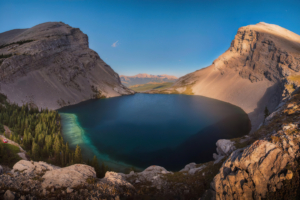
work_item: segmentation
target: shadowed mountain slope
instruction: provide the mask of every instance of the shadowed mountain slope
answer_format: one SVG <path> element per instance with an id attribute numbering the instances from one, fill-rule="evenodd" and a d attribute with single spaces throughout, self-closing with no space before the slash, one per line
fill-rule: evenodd
<path id="1" fill-rule="evenodd" d="M 83 33 L 77 28 L 73 28 L 68 25 L 61 22 L 47 22 L 28 29 L 18 29 L 5 32 L 0 34 L 0 92 L 6 94 L 9 100 L 16 103 L 21 104 L 26 102 L 33 103 L 39 107 L 45 108 L 56 109 L 62 106 L 73 104 L 92 98 L 96 98 L 102 96 L 111 97 L 129 94 L 133 94 L 133 91 L 123 86 L 118 75 L 101 59 L 97 53 L 89 48 L 87 35 Z"/>
<path id="2" fill-rule="evenodd" d="M 290 31 L 278 26 L 261 22 L 255 25 L 251 25 L 239 28 L 237 33 L 228 50 L 218 58 L 208 67 L 183 76 L 170 88 L 163 91 L 163 93 L 178 93 L 200 95 L 228 102 L 243 108 L 247 112 L 252 123 L 252 131 L 254 131 L 264 119 L 264 110 L 266 105 L 270 111 L 274 110 L 285 95 L 290 92 L 289 87 L 295 88 L 294 85 L 299 83 L 296 81 L 291 81 L 290 77 L 299 75 L 300 66 L 300 36 Z"/>

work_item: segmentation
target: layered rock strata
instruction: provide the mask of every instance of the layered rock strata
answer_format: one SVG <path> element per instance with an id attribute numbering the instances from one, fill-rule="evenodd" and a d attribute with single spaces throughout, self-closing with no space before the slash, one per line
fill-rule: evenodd
<path id="1" fill-rule="evenodd" d="M 0 34 L 0 92 L 6 94 L 9 100 L 18 104 L 31 103 L 41 108 L 57 109 L 59 107 L 73 104 L 93 98 L 107 97 L 111 97 L 129 94 L 133 94 L 134 92 L 122 85 L 118 74 L 113 71 L 111 67 L 102 60 L 97 53 L 89 48 L 88 37 L 80 29 L 72 27 L 61 22 L 47 22 L 28 29 L 21 29 L 5 32 Z"/>
<path id="2" fill-rule="evenodd" d="M 216 59 L 211 66 L 186 75 L 182 77 L 170 88 L 163 91 L 163 93 L 178 93 L 200 95 L 228 102 L 238 106 L 245 110 L 248 114 L 252 124 L 252 132 L 256 130 L 264 118 L 264 109 L 266 105 L 271 112 L 274 110 L 282 99 L 282 95 L 285 94 L 285 86 L 289 81 L 288 76 L 299 75 L 300 65 L 300 36 L 290 31 L 279 26 L 265 23 L 259 23 L 255 25 L 251 25 L 239 28 L 237 33 L 228 50 Z M 294 81 L 293 85 L 299 85 L 298 81 Z"/>

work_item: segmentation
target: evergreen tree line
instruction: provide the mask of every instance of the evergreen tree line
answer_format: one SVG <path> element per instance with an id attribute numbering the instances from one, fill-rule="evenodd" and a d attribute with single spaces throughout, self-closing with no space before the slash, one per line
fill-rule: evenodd
<path id="1" fill-rule="evenodd" d="M 12 56 L 12 54 L 0 54 L 0 58 L 8 58 Z"/>
<path id="2" fill-rule="evenodd" d="M 43 161 L 63 167 L 79 163 L 84 163 L 82 156 L 80 147 L 77 145 L 75 152 L 69 148 L 68 143 L 64 142 L 61 132 L 60 116 L 57 111 L 54 111 L 46 109 L 39 110 L 38 108 L 33 108 L 26 104 L 19 106 L 16 104 L 11 104 L 5 101 L 0 103 L 0 131 L 5 133 L 3 127 L 6 124 L 14 134 L 6 135 L 8 138 L 20 144 L 25 149 L 32 160 L 39 161 Z M 103 177 L 108 169 L 104 164 L 100 166 L 96 156 L 92 161 L 87 161 L 87 164 L 94 167 L 98 177 Z M 0 155 L 3 150 L 0 146 Z"/>

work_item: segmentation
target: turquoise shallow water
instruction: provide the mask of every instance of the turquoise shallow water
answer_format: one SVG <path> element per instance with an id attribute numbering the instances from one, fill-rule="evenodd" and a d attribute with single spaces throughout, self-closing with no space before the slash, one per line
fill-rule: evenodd
<path id="1" fill-rule="evenodd" d="M 65 140 L 69 142 L 70 147 L 74 148 L 78 144 L 81 146 L 84 157 L 90 159 L 95 155 L 110 167 L 115 170 L 123 171 L 132 166 L 141 169 L 151 165 L 158 165 L 166 167 L 169 170 L 177 170 L 183 168 L 185 164 L 192 162 L 204 162 L 212 160 L 212 155 L 215 151 L 215 144 L 218 139 L 237 137 L 249 133 L 250 122 L 243 110 L 230 104 L 212 99 L 199 96 L 175 95 L 151 94 L 137 94 L 133 95 L 107 99 L 91 100 L 73 106 L 69 106 L 58 110 L 62 118 L 63 135 Z"/>

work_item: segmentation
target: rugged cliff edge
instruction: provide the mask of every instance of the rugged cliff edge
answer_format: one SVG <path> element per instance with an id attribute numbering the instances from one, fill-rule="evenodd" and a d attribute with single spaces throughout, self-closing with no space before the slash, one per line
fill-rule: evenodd
<path id="1" fill-rule="evenodd" d="M 129 94 L 133 94 L 134 92 L 122 85 L 119 77 L 99 56 L 95 51 L 89 49 L 88 42 L 88 37 L 77 28 L 73 28 L 68 25 L 61 22 L 47 22 L 28 29 L 20 29 L 8 31 L 0 34 L 0 92 L 6 94 L 9 100 L 19 104 L 26 103 L 32 103 L 41 108 L 57 109 L 62 106 L 78 103 L 82 101 L 103 96 L 107 97 L 111 97 Z"/>
<path id="2" fill-rule="evenodd" d="M 215 60 L 211 66 L 186 75 L 180 78 L 172 87 L 160 92 L 165 93 L 178 93 L 200 95 L 228 102 L 243 108 L 248 115 L 252 123 L 252 133 L 260 125 L 264 117 L 264 109 L 266 105 L 271 112 L 275 109 L 287 91 L 285 86 L 292 82 L 287 77 L 299 74 L 300 66 L 300 36 L 290 31 L 278 26 L 265 23 L 257 23 L 259 24 L 240 27 L 228 50 Z M 295 82 L 293 87 L 299 83 Z"/>

